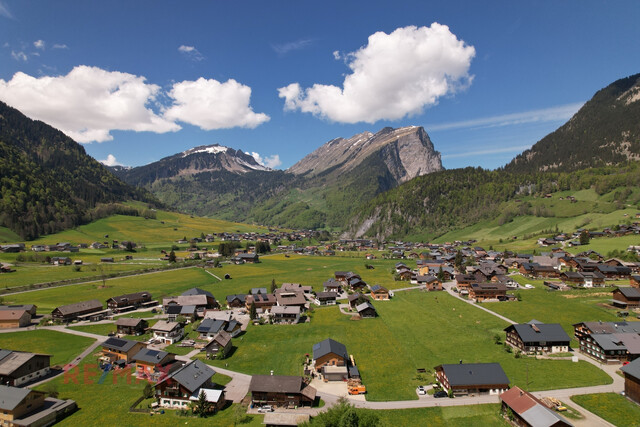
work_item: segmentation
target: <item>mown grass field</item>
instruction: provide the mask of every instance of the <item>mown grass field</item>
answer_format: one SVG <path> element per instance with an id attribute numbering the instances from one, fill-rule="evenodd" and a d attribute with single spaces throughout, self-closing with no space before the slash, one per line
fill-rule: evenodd
<path id="1" fill-rule="evenodd" d="M 432 369 L 442 363 L 457 363 L 461 359 L 465 362 L 500 362 L 513 384 L 532 390 L 573 387 L 610 383 L 610 378 L 597 368 L 585 362 L 576 363 L 553 360 L 515 359 L 513 355 L 505 352 L 502 346 L 494 344 L 493 336 L 505 329 L 506 323 L 444 293 L 427 293 L 418 291 L 398 292 L 393 300 L 375 303 L 380 314 L 379 318 L 354 321 L 339 312 L 337 307 L 316 309 L 309 324 L 250 326 L 244 336 L 233 341 L 238 350 L 227 360 L 208 362 L 214 365 L 224 363 L 230 369 L 253 374 L 264 374 L 272 370 L 278 375 L 301 375 L 304 355 L 312 352 L 312 345 L 329 337 L 345 344 L 349 353 L 353 354 L 367 388 L 369 400 L 416 400 L 415 387 L 425 380 L 416 379 L 416 368 Z M 527 370 L 530 380 L 527 386 Z"/>
<path id="2" fill-rule="evenodd" d="M 52 354 L 51 365 L 61 365 L 70 362 L 95 341 L 90 338 L 68 334 L 56 331 L 40 329 L 42 330 L 14 332 L 0 334 L 0 348 L 6 349 L 48 354 Z"/>
<path id="3" fill-rule="evenodd" d="M 496 404 L 489 404 L 485 405 L 475 405 L 451 407 L 441 407 L 395 410 L 376 411 L 376 413 L 385 426 L 416 426 L 425 425 L 437 427 L 438 426 L 474 427 L 497 426 L 507 426 L 511 425 L 500 415 L 500 405 Z"/>
<path id="4" fill-rule="evenodd" d="M 605 393 L 601 394 L 594 394 L 573 396 L 571 400 L 609 422 L 619 427 L 636 427 L 640 426 L 640 406 L 630 401 L 625 397 L 615 393 Z"/>

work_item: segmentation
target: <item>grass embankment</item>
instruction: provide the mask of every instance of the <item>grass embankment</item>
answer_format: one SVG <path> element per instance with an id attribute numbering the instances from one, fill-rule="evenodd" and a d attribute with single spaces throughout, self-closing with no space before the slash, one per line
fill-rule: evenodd
<path id="1" fill-rule="evenodd" d="M 601 394 L 576 395 L 572 397 L 571 400 L 609 422 L 619 427 L 636 427 L 640 425 L 640 406 L 630 401 L 625 397 L 615 393 L 605 393 Z"/>
<path id="2" fill-rule="evenodd" d="M 71 361 L 95 341 L 91 338 L 68 334 L 56 331 L 40 329 L 40 330 L 27 331 L 4 333 L 0 334 L 0 348 L 5 349 L 38 353 L 50 354 L 53 356 L 51 360 L 51 365 L 61 365 Z"/>

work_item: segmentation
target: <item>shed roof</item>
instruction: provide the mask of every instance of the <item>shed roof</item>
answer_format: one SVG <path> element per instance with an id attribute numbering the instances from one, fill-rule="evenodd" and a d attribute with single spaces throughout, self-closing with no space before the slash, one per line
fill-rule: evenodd
<path id="1" fill-rule="evenodd" d="M 509 380 L 503 370 L 499 363 L 474 363 L 472 364 L 446 364 L 440 365 L 442 368 L 451 386 L 475 386 L 499 384 L 509 385 Z"/>

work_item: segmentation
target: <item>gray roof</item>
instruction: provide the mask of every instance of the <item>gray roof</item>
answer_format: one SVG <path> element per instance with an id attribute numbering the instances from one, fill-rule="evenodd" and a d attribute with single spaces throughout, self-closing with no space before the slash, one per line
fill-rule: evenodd
<path id="1" fill-rule="evenodd" d="M 200 324 L 196 331 L 200 333 L 214 333 L 218 332 L 223 329 L 224 325 L 225 325 L 225 321 L 221 320 L 212 319 L 204 319 Z"/>
<path id="2" fill-rule="evenodd" d="M 254 375 L 252 377 L 249 389 L 252 392 L 290 393 L 292 394 L 301 392 L 305 385 L 301 376 L 289 376 L 267 375 Z"/>
<path id="3" fill-rule="evenodd" d="M 441 365 L 451 386 L 473 386 L 507 384 L 510 382 L 499 363 L 475 363 L 471 364 L 445 364 Z"/>
<path id="4" fill-rule="evenodd" d="M 8 411 L 14 410 L 27 396 L 31 391 L 30 389 L 13 387 L 8 386 L 0 385 L 0 409 Z"/>
<path id="5" fill-rule="evenodd" d="M 555 425 L 560 421 L 565 422 L 570 425 L 567 421 L 549 409 L 542 405 L 538 404 L 519 414 L 527 423 L 533 427 L 551 427 Z"/>
<path id="6" fill-rule="evenodd" d="M 377 290 L 384 291 L 389 291 L 386 288 L 378 284 L 371 286 L 371 291 L 374 292 L 379 291 Z"/>
<path id="7" fill-rule="evenodd" d="M 102 303 L 96 299 L 92 299 L 94 300 L 85 301 L 77 303 L 66 305 L 60 306 L 53 310 L 58 310 L 63 315 L 73 314 L 74 313 L 90 309 L 101 310 L 103 307 Z"/>
<path id="8" fill-rule="evenodd" d="M 591 322 L 582 322 L 592 333 L 599 334 L 626 333 L 635 333 L 640 334 L 640 322 L 635 321 L 631 322 L 622 321 L 618 322 L 603 322 L 593 321 Z M 574 326 L 581 324 L 579 322 L 578 324 L 574 324 Z"/>
<path id="9" fill-rule="evenodd" d="M 159 383 L 159 384 L 171 378 L 191 392 L 193 392 L 209 381 L 216 372 L 216 371 L 200 360 L 194 360 L 171 374 Z"/>
<path id="10" fill-rule="evenodd" d="M 632 362 L 626 365 L 621 368 L 621 371 L 639 380 L 640 380 L 640 357 Z"/>
<path id="11" fill-rule="evenodd" d="M 348 354 L 345 345 L 338 342 L 332 339 L 328 338 L 321 342 L 313 345 L 313 359 L 318 359 L 318 358 L 330 353 L 333 353 L 342 357 L 346 360 L 348 359 Z"/>
<path id="12" fill-rule="evenodd" d="M 526 324 L 518 324 L 512 325 L 506 328 L 505 331 L 509 330 L 513 328 L 525 343 L 545 341 L 543 342 L 570 342 L 570 338 L 560 324 L 554 324 L 532 323 L 530 322 Z"/>
<path id="13" fill-rule="evenodd" d="M 204 295 L 206 295 L 210 297 L 214 296 L 209 292 L 196 287 L 197 288 L 192 288 L 182 293 L 181 296 Z"/>
<path id="14" fill-rule="evenodd" d="M 139 361 L 156 364 L 161 362 L 164 358 L 168 356 L 170 353 L 164 351 L 149 349 L 151 348 L 143 348 L 134 356 L 133 356 L 132 360 Z"/>
<path id="15" fill-rule="evenodd" d="M 375 307 L 368 301 L 366 301 L 356 306 L 356 311 L 360 312 L 366 309 L 373 309 L 375 312 Z"/>
<path id="16" fill-rule="evenodd" d="M 318 299 L 336 299 L 337 295 L 336 292 L 318 292 L 316 295 Z"/>
<path id="17" fill-rule="evenodd" d="M 640 289 L 634 288 L 636 287 L 618 287 L 617 291 L 618 290 L 627 298 L 640 298 Z"/>
<path id="18" fill-rule="evenodd" d="M 125 326 L 134 327 L 138 326 L 141 322 L 145 321 L 145 319 L 139 318 L 120 318 L 115 321 L 116 326 Z"/>
<path id="19" fill-rule="evenodd" d="M 102 343 L 102 346 L 110 349 L 114 349 L 120 351 L 127 352 L 137 344 L 138 344 L 138 341 L 116 338 L 111 337 Z"/>

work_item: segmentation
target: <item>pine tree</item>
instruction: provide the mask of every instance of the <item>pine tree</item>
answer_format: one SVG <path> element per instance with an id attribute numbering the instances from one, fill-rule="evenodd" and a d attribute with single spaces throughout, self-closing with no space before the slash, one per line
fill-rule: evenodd
<path id="1" fill-rule="evenodd" d="M 176 261 L 176 256 L 174 251 L 172 250 L 169 255 L 169 262 L 171 263 L 175 263 Z"/>
<path id="2" fill-rule="evenodd" d="M 257 317 L 257 313 L 256 309 L 255 304 L 253 301 L 250 306 L 250 310 L 249 312 L 250 318 L 251 320 L 255 320 Z"/>

